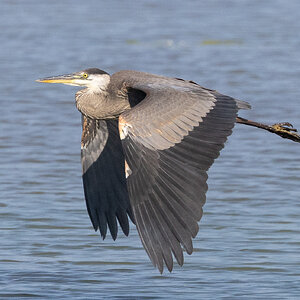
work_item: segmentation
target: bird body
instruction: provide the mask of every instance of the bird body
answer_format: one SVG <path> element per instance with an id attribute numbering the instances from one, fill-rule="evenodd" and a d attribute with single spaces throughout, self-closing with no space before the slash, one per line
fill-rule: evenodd
<path id="1" fill-rule="evenodd" d="M 164 263 L 170 272 L 173 267 L 173 254 L 179 265 L 183 265 L 183 248 L 190 255 L 193 250 L 192 240 L 198 232 L 198 222 L 202 216 L 202 208 L 206 200 L 207 182 L 207 171 L 219 154 L 236 121 L 237 110 L 251 108 L 248 103 L 221 94 L 216 91 L 204 88 L 193 82 L 175 78 L 171 78 L 135 71 L 120 71 L 110 76 L 105 72 L 98 69 L 89 69 L 73 74 L 41 79 L 40 82 L 53 82 L 87 87 L 76 93 L 76 106 L 82 114 L 82 131 L 81 151 L 83 174 L 83 182 L 87 209 L 95 230 L 99 229 L 101 236 L 105 239 L 108 227 L 113 238 L 117 237 L 118 226 L 117 220 L 126 236 L 129 232 L 128 217 L 135 223 L 143 245 L 153 264 L 162 272 Z"/>

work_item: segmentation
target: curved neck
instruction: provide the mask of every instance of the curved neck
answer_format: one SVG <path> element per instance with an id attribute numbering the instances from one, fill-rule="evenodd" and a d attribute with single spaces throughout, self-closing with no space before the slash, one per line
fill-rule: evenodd
<path id="1" fill-rule="evenodd" d="M 76 106 L 79 111 L 83 114 L 91 118 L 96 119 L 109 119 L 118 117 L 120 114 L 130 107 L 129 103 L 125 99 L 118 97 L 113 97 L 106 91 L 96 91 L 88 89 L 84 89 L 77 92 L 75 97 L 76 101 Z"/>

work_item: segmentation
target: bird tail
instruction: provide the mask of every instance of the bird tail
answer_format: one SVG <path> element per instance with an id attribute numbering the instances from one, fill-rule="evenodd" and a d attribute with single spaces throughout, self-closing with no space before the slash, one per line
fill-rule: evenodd
<path id="1" fill-rule="evenodd" d="M 238 109 L 247 109 L 245 110 L 251 109 L 251 105 L 247 102 L 236 99 L 234 99 L 236 102 Z"/>

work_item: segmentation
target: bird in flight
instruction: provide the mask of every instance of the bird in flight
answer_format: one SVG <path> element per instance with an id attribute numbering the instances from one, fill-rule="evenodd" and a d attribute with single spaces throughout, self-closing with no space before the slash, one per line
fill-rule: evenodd
<path id="1" fill-rule="evenodd" d="M 43 78 L 36 81 L 50 83 L 59 83 L 75 86 L 86 87 L 76 93 L 76 105 L 82 116 L 81 159 L 82 163 L 84 192 L 88 212 L 95 231 L 99 230 L 103 240 L 106 236 L 108 227 L 113 240 L 117 238 L 118 222 L 126 237 L 129 233 L 129 217 L 136 226 L 143 245 L 154 266 L 162 273 L 165 264 L 170 272 L 173 267 L 173 255 L 179 265 L 183 265 L 183 249 L 190 255 L 193 250 L 192 240 L 198 233 L 198 225 L 203 213 L 202 208 L 206 200 L 208 170 L 221 151 L 236 122 L 258 127 L 299 142 L 300 137 L 289 123 L 281 123 L 270 126 L 241 118 L 237 116 L 238 109 L 250 109 L 250 104 L 203 87 L 194 82 L 135 71 L 123 70 L 110 75 L 106 72 L 96 68 L 91 68 L 67 75 Z"/>

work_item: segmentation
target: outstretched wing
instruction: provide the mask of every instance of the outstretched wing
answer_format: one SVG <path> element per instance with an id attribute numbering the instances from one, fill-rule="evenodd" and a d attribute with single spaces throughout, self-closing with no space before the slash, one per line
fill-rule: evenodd
<path id="1" fill-rule="evenodd" d="M 102 237 L 105 238 L 107 231 L 107 224 L 113 238 L 116 239 L 118 230 L 117 219 L 125 235 L 129 235 L 129 226 L 127 213 L 133 220 L 128 194 L 124 169 L 124 156 L 118 130 L 118 120 L 95 120 L 82 116 L 82 127 L 81 156 L 83 172 L 83 180 L 84 190 L 87 207 L 88 212 L 95 230 L 99 229 Z"/>
<path id="2" fill-rule="evenodd" d="M 115 74 L 125 82 L 125 86 L 144 91 L 146 95 L 145 99 L 130 110 L 123 113 L 119 119 L 119 129 L 125 155 L 130 171 L 127 180 L 128 191 L 138 231 L 144 246 L 152 262 L 162 273 L 164 261 L 170 272 L 173 266 L 172 252 L 179 265 L 183 264 L 182 245 L 189 255 L 193 250 L 192 240 L 198 232 L 198 222 L 202 215 L 202 207 L 205 203 L 207 187 L 207 171 L 219 154 L 234 125 L 238 107 L 246 104 L 234 99 L 201 87 L 195 83 L 137 72 L 126 72 L 126 76 L 121 72 Z"/>

